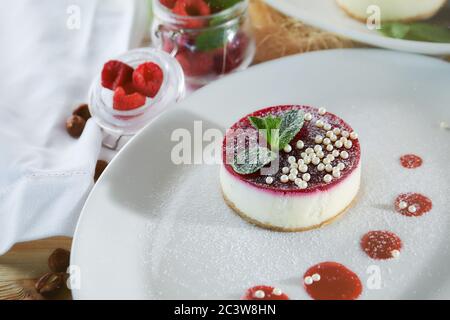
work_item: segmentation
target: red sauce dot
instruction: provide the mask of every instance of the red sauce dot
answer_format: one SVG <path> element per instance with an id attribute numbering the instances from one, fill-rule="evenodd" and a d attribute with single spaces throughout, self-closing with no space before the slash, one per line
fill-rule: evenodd
<path id="1" fill-rule="evenodd" d="M 361 246 L 364 252 L 370 257 L 374 259 L 389 259 L 395 257 L 393 251 L 395 250 L 399 251 L 402 247 L 402 242 L 400 238 L 395 234 L 389 231 L 370 231 L 363 236 L 361 240 Z"/>
<path id="2" fill-rule="evenodd" d="M 396 211 L 406 216 L 412 216 L 417 217 L 422 215 L 428 212 L 432 209 L 432 201 L 427 197 L 421 194 L 417 193 L 405 193 L 407 194 L 402 194 L 397 197 L 395 201 L 395 207 Z"/>
<path id="3" fill-rule="evenodd" d="M 416 168 L 422 165 L 423 161 L 419 156 L 411 154 L 407 154 L 400 157 L 400 161 L 402 166 L 406 168 L 411 169 Z"/>
<path id="4" fill-rule="evenodd" d="M 307 270 L 303 277 L 303 283 L 306 291 L 314 300 L 353 300 L 358 298 L 362 291 L 362 283 L 357 275 L 343 265 L 335 262 L 324 262 L 313 266 Z M 316 279 L 318 274 L 321 279 Z"/>
<path id="5" fill-rule="evenodd" d="M 274 287 L 262 285 L 260 285 L 248 289 L 242 299 L 245 300 L 289 300 L 289 297 L 279 289 L 274 288 Z M 263 294 L 264 295 L 260 295 L 262 290 Z"/>

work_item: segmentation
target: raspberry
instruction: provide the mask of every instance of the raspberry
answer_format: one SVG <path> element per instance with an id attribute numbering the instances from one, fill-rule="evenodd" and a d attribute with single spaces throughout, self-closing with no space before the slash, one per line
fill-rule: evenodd
<path id="1" fill-rule="evenodd" d="M 230 72 L 239 67 L 244 60 L 246 52 L 248 45 L 248 39 L 246 35 L 242 34 L 237 34 L 231 42 L 226 46 L 226 50 L 223 48 L 217 50 L 217 54 L 214 58 L 214 69 L 217 74 L 225 74 Z"/>
<path id="2" fill-rule="evenodd" d="M 182 67 L 184 72 L 188 76 L 202 76 L 212 72 L 213 68 L 213 56 L 209 53 L 205 52 L 201 52 L 181 51 L 176 56 L 176 58 Z"/>
<path id="3" fill-rule="evenodd" d="M 132 81 L 133 68 L 124 63 L 116 60 L 112 60 L 107 62 L 104 66 L 102 71 L 101 78 L 102 86 L 111 90 L 115 90 L 117 87 L 122 86 Z"/>
<path id="4" fill-rule="evenodd" d="M 178 0 L 172 10 L 172 12 L 178 15 L 183 16 L 195 17 L 198 16 L 206 16 L 211 14 L 211 10 L 207 3 L 203 0 Z M 184 23 L 185 27 L 190 28 L 201 28 L 203 25 L 203 21 L 199 20 L 195 21 L 187 21 Z"/>
<path id="5" fill-rule="evenodd" d="M 131 93 L 127 93 L 124 88 L 118 86 L 114 92 L 113 105 L 113 109 L 117 110 L 124 111 L 135 109 L 144 105 L 146 101 L 146 97 L 141 94 L 137 92 Z"/>
<path id="6" fill-rule="evenodd" d="M 140 65 L 136 69 L 133 74 L 133 84 L 136 91 L 144 95 L 152 98 L 156 96 L 162 84 L 163 80 L 163 72 L 160 67 L 156 64 L 152 62 L 147 62 Z"/>
<path id="7" fill-rule="evenodd" d="M 177 0 L 160 0 L 160 3 L 166 7 L 170 9 L 173 9 Z"/>

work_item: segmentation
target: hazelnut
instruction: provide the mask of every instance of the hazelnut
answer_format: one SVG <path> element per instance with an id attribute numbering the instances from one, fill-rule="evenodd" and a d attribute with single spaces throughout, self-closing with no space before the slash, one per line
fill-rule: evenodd
<path id="1" fill-rule="evenodd" d="M 91 116 L 88 105 L 86 104 L 81 104 L 74 110 L 72 114 L 75 115 L 82 117 L 85 121 L 88 121 L 89 118 L 91 118 Z"/>
<path id="2" fill-rule="evenodd" d="M 50 272 L 45 274 L 40 278 L 38 279 L 35 285 L 36 291 L 40 294 L 44 296 L 49 296 L 56 293 L 63 287 L 65 280 L 65 274 L 63 273 L 54 273 Z"/>
<path id="3" fill-rule="evenodd" d="M 56 249 L 55 249 L 48 259 L 48 265 L 51 271 L 56 272 L 66 272 L 68 267 L 69 267 L 70 261 L 70 252 L 64 249 L 60 248 Z"/>
<path id="4" fill-rule="evenodd" d="M 83 118 L 77 115 L 73 115 L 67 119 L 66 123 L 66 127 L 67 131 L 72 137 L 76 138 L 80 137 L 84 129 L 86 122 Z"/>
<path id="5" fill-rule="evenodd" d="M 96 164 L 95 172 L 94 177 L 94 181 L 96 182 L 106 168 L 108 164 L 108 162 L 104 160 L 98 160 Z"/>

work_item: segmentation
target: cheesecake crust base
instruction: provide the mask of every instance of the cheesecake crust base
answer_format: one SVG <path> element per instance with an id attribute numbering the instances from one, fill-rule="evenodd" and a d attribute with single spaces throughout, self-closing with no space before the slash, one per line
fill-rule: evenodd
<path id="1" fill-rule="evenodd" d="M 346 213 L 347 210 L 353 206 L 356 201 L 358 194 L 355 196 L 348 206 L 334 216 L 326 220 L 319 224 L 304 228 L 287 228 L 279 227 L 268 224 L 263 223 L 247 216 L 247 215 L 237 208 L 235 204 L 227 198 L 225 194 L 222 189 L 222 195 L 226 203 L 236 214 L 249 223 L 257 226 L 261 228 L 279 232 L 302 232 L 320 228 L 327 225 L 332 223 L 337 220 Z"/>

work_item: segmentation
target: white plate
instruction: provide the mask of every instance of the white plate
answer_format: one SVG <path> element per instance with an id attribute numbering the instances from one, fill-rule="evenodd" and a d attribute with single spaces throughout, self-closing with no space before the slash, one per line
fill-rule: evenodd
<path id="1" fill-rule="evenodd" d="M 383 36 L 377 30 L 369 30 L 366 25 L 349 17 L 337 4 L 335 0 L 264 0 L 269 4 L 287 15 L 291 16 L 300 20 L 307 24 L 326 30 L 357 41 L 379 47 L 402 51 L 425 54 L 436 55 L 446 55 L 450 54 L 450 44 L 442 43 L 435 43 L 395 39 Z"/>
<path id="2" fill-rule="evenodd" d="M 439 128 L 439 121 L 450 121 L 450 64 L 433 58 L 379 50 L 331 50 L 290 57 L 253 67 L 247 71 L 229 76 L 196 92 L 172 111 L 167 112 L 147 127 L 127 145 L 114 160 L 97 183 L 83 210 L 74 239 L 72 261 L 81 271 L 81 289 L 73 291 L 75 298 L 131 298 L 202 299 L 213 298 L 238 299 L 249 286 L 262 283 L 281 287 L 294 299 L 308 298 L 300 284 L 302 274 L 312 265 L 323 261 L 332 260 L 345 264 L 359 275 L 365 286 L 361 298 L 450 298 L 450 251 L 448 243 L 450 217 L 448 208 L 450 189 L 450 131 Z M 342 220 L 322 229 L 303 233 L 276 233 L 253 227 L 242 220 L 225 205 L 220 193 L 217 165 L 196 165 L 174 166 L 169 157 L 175 143 L 169 140 L 174 129 L 186 128 L 192 131 L 194 120 L 203 120 L 203 129 L 218 128 L 223 130 L 244 115 L 259 108 L 278 104 L 307 104 L 326 107 L 344 118 L 359 132 L 363 150 L 363 173 L 361 198 Z M 393 261 L 375 261 L 368 258 L 359 247 L 360 236 L 373 229 L 388 229 L 397 233 L 405 244 L 400 259 Z M 421 192 L 431 198 L 434 204 L 433 210 L 420 218 L 407 218 L 393 211 L 393 200 L 400 193 L 409 191 Z M 414 170 L 401 169 L 398 156 L 411 152 L 423 156 L 424 166 Z M 368 268 L 374 265 L 380 268 L 382 287 L 377 291 L 366 286 Z"/>

